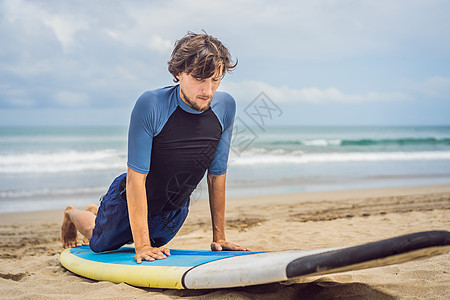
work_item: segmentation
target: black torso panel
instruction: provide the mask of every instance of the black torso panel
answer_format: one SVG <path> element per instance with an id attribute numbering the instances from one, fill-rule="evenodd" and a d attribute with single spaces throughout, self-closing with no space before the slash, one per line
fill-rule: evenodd
<path id="1" fill-rule="evenodd" d="M 153 138 L 150 171 L 147 176 L 146 185 L 149 214 L 156 214 L 177 209 L 185 203 L 204 175 L 213 158 L 222 134 L 221 124 L 211 108 L 200 114 L 191 114 L 177 107 L 164 126 L 160 133 Z"/>

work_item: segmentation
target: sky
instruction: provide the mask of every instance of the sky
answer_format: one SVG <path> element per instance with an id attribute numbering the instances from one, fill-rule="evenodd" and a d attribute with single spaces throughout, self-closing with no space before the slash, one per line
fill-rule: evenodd
<path id="1" fill-rule="evenodd" d="M 0 126 L 56 126 L 127 125 L 131 110 L 137 98 L 145 91 L 175 84 L 166 68 L 174 43 L 189 31 L 198 32 L 204 31 L 222 41 L 238 61 L 236 69 L 224 78 L 219 89 L 231 93 L 238 103 L 237 117 L 244 120 L 250 110 L 264 103 L 276 108 L 275 114 L 266 120 L 269 125 L 360 125 L 450 125 L 450 0 L 368 0 L 254 1 L 250 0 L 210 1 L 175 0 L 155 1 L 134 0 L 124 1 L 0 0 Z"/>

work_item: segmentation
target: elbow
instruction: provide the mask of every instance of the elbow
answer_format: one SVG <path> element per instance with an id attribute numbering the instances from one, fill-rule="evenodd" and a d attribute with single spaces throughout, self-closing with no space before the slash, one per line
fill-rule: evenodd
<path id="1" fill-rule="evenodd" d="M 147 174 L 145 174 L 139 173 L 128 167 L 126 182 L 126 185 L 127 189 L 131 188 L 134 186 L 140 186 L 144 185 L 145 187 L 146 177 L 147 179 Z"/>
<path id="2" fill-rule="evenodd" d="M 219 175 L 212 174 L 208 173 L 207 176 L 207 181 L 208 185 L 212 184 L 216 182 L 221 179 L 225 179 L 226 177 L 226 173 Z"/>

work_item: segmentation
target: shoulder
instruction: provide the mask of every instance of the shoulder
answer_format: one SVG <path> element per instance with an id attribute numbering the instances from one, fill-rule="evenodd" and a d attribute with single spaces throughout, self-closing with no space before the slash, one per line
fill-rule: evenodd
<path id="1" fill-rule="evenodd" d="M 233 122 L 235 117 L 236 111 L 236 101 L 229 93 L 218 91 L 217 90 L 211 102 L 211 108 L 218 118 L 222 124 L 223 128 L 228 128 Z"/>
<path id="2" fill-rule="evenodd" d="M 211 107 L 212 109 L 219 117 L 234 118 L 234 117 L 236 110 L 236 102 L 234 98 L 228 93 L 226 92 L 216 91 L 213 98 L 211 102 Z"/>
<path id="3" fill-rule="evenodd" d="M 176 86 L 171 86 L 157 89 L 144 92 L 138 99 L 136 103 L 136 107 L 145 111 L 162 109 L 166 108 L 170 105 L 172 101 L 170 101 L 173 97 L 174 89 L 175 91 Z"/>
<path id="4" fill-rule="evenodd" d="M 212 100 L 211 106 L 217 106 L 224 107 L 230 109 L 235 109 L 236 105 L 236 101 L 235 100 L 229 93 L 221 91 L 216 91 Z"/>
<path id="5" fill-rule="evenodd" d="M 137 100 L 131 115 L 131 124 L 142 124 L 150 132 L 157 134 L 167 120 L 170 115 L 176 107 L 176 99 L 175 94 L 176 87 L 172 87 L 172 86 L 144 92 Z"/>

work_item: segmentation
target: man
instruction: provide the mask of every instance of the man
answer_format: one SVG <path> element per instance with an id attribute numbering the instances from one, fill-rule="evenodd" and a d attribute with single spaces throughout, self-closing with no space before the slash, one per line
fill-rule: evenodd
<path id="1" fill-rule="evenodd" d="M 135 259 L 139 264 L 144 260 L 151 261 L 165 258 L 171 253 L 164 245 L 172 239 L 181 227 L 188 213 L 190 195 L 208 169 L 207 179 L 213 230 L 212 250 L 250 250 L 226 241 L 224 228 L 226 171 L 236 107 L 234 99 L 227 93 L 216 91 L 225 73 L 231 71 L 237 64 L 231 64 L 231 56 L 226 47 L 217 39 L 206 34 L 189 33 L 175 44 L 168 69 L 177 85 L 146 92 L 137 101 L 131 116 L 128 140 L 128 172 L 116 178 L 101 201 L 100 207 L 91 204 L 84 212 L 70 206 L 65 209 L 61 237 L 62 245 L 66 248 L 82 245 L 77 239 L 77 231 L 84 235 L 92 250 L 98 252 L 117 249 L 127 243 L 135 242 Z"/>

